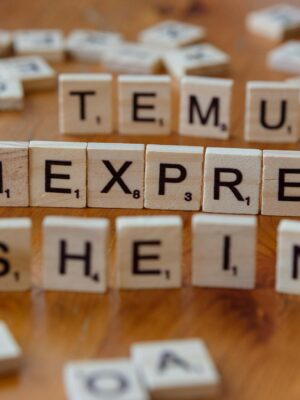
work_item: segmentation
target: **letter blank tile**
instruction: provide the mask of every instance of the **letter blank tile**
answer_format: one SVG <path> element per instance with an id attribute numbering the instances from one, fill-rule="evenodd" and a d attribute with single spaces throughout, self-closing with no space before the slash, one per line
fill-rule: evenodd
<path id="1" fill-rule="evenodd" d="M 0 375 L 2 375 L 16 371 L 20 366 L 22 359 L 22 353 L 21 349 L 12 335 L 7 325 L 2 321 L 0 321 Z"/>
<path id="2" fill-rule="evenodd" d="M 43 275 L 44 287 L 48 290 L 57 290 L 101 293 L 106 291 L 106 278 L 108 247 L 109 220 L 101 218 L 91 218 L 51 216 L 45 218 L 43 222 L 44 236 L 43 241 L 44 245 L 43 254 Z"/>
<path id="3" fill-rule="evenodd" d="M 255 287 L 256 263 L 256 217 L 250 216 L 232 216 L 200 214 L 195 214 L 192 220 L 193 240 L 192 269 L 192 281 L 195 286 L 228 288 L 243 289 L 251 289 Z"/>
<path id="4" fill-rule="evenodd" d="M 166 134 L 170 134 L 171 128 L 171 81 L 170 77 L 165 75 L 157 76 L 128 76 L 124 75 L 119 77 L 118 84 L 119 130 L 120 134 L 136 134 L 140 135 L 149 134 L 155 134 L 159 135 Z"/>
<path id="5" fill-rule="evenodd" d="M 87 144 L 78 142 L 60 142 L 38 141 L 31 141 L 29 150 L 30 160 L 30 205 L 44 207 L 86 207 L 86 150 Z"/>
<path id="6" fill-rule="evenodd" d="M 262 215 L 268 215 L 293 216 L 300 216 L 300 151 L 293 151 L 265 150 L 263 153 L 263 165 L 262 188 Z"/>
<path id="7" fill-rule="evenodd" d="M 142 144 L 132 144 L 128 143 L 124 144 L 114 143 L 89 143 L 87 152 L 88 156 L 88 207 L 115 208 L 143 208 L 144 198 L 144 156 L 145 146 Z"/>
<path id="8" fill-rule="evenodd" d="M 292 40 L 294 41 L 289 41 L 274 49 L 270 51 L 267 55 L 267 64 L 270 69 L 281 71 L 288 73 L 300 73 L 300 40 Z"/>
<path id="9" fill-rule="evenodd" d="M 299 136 L 299 110 L 298 101 L 299 93 L 298 89 L 285 82 L 260 82 L 255 81 L 247 83 L 246 107 L 245 120 L 245 140 L 251 142 L 289 143 L 298 141 Z"/>
<path id="10" fill-rule="evenodd" d="M 185 210 L 200 210 L 202 179 L 203 147 L 197 146 L 181 146 L 159 145 L 148 145 L 146 151 L 145 190 L 145 207 L 150 209 Z"/>
<path id="11" fill-rule="evenodd" d="M 137 373 L 130 360 L 124 359 L 114 359 L 110 360 L 92 360 L 69 362 L 64 366 L 64 380 L 65 390 L 68 400 L 92 400 L 99 399 L 108 400 L 112 399 L 117 400 L 148 400 L 148 395 L 138 378 Z"/>
<path id="12" fill-rule="evenodd" d="M 260 207 L 259 201 L 260 197 L 261 170 L 262 154 L 261 150 L 253 149 L 221 148 L 207 148 L 205 156 L 203 198 L 203 211 L 208 212 L 214 212 L 240 214 L 258 214 Z"/>
<path id="13" fill-rule="evenodd" d="M 80 134 L 109 133 L 112 131 L 112 76 L 109 74 L 97 74 L 91 73 L 81 74 L 61 74 L 59 78 L 59 100 L 60 132 L 66 134 Z"/>
<path id="14" fill-rule="evenodd" d="M 181 286 L 181 268 L 182 246 L 182 221 L 180 217 L 174 216 L 143 216 L 139 217 L 119 217 L 116 221 L 116 269 L 117 273 L 118 287 L 126 289 L 144 289 L 167 288 L 177 288 Z"/>
<path id="15" fill-rule="evenodd" d="M 133 344 L 131 348 L 131 355 L 136 368 L 144 384 L 151 394 L 151 398 L 156 400 L 169 399 L 198 399 L 203 397 L 207 398 L 219 394 L 220 388 L 220 377 L 218 372 L 204 342 L 198 339 L 187 339 L 185 340 L 175 340 L 138 343 Z"/>

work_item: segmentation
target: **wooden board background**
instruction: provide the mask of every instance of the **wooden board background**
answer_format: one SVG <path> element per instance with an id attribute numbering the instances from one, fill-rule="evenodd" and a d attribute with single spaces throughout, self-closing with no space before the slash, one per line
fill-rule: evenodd
<path id="1" fill-rule="evenodd" d="M 29 216 L 33 218 L 33 251 L 34 287 L 31 293 L 11 294 L 0 294 L 0 318 L 7 322 L 22 346 L 26 355 L 20 375 L 0 379 L 0 400 L 24 399 L 63 400 L 62 367 L 66 361 L 73 359 L 127 356 L 132 342 L 143 340 L 200 337 L 206 340 L 223 378 L 222 400 L 300 399 L 299 363 L 300 359 L 300 303 L 298 297 L 277 294 L 274 290 L 274 274 L 276 243 L 276 229 L 280 218 L 259 217 L 257 288 L 252 291 L 202 289 L 190 287 L 191 242 L 190 235 L 191 212 L 179 213 L 184 219 L 184 287 L 179 290 L 168 290 L 121 292 L 111 288 L 107 295 L 60 293 L 44 293 L 39 284 L 41 265 L 41 222 L 45 215 L 105 216 L 113 220 L 118 215 L 141 214 L 141 211 L 86 209 L 9 209 L 0 208 L 0 217 Z M 282 79 L 288 76 L 269 71 L 265 65 L 265 55 L 275 44 L 248 34 L 243 26 L 247 11 L 273 3 L 265 0 L 206 0 L 163 1 L 155 0 L 142 1 L 130 0 L 62 0 L 53 2 L 41 0 L 2 0 L 0 4 L 1 28 L 59 27 L 66 32 L 74 28 L 87 27 L 121 31 L 129 39 L 134 39 L 138 30 L 165 18 L 175 18 L 204 25 L 208 30 L 208 39 L 232 56 L 232 66 L 229 76 L 235 80 L 232 137 L 228 142 L 181 138 L 176 133 L 167 138 L 137 138 L 114 135 L 88 137 L 89 141 L 130 141 L 135 142 L 248 147 L 242 139 L 246 80 Z M 18 113 L 5 113 L 0 115 L 0 138 L 7 140 L 26 140 L 30 139 L 65 140 L 58 134 L 58 115 L 57 95 L 55 91 L 27 95 L 24 112 Z M 55 68 L 59 71 L 97 71 L 98 67 L 68 62 Z M 297 145 L 264 145 L 260 148 L 298 149 Z M 110 245 L 110 252 L 113 259 L 114 233 Z M 112 287 L 114 280 L 113 263 L 110 278 Z M 161 212 L 142 211 L 146 214 Z"/>

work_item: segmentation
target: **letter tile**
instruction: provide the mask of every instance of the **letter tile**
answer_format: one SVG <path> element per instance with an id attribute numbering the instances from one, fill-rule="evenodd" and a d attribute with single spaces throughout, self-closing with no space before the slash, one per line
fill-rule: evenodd
<path id="1" fill-rule="evenodd" d="M 116 266 L 118 286 L 125 289 L 177 288 L 181 286 L 181 269 L 182 247 L 182 221 L 180 217 L 174 216 L 142 216 L 140 217 L 120 217 L 116 219 Z"/>
<path id="2" fill-rule="evenodd" d="M 289 41 L 274 49 L 270 51 L 267 55 L 267 64 L 269 68 L 280 71 L 290 73 L 300 73 L 300 41 L 292 40 L 294 41 Z"/>
<path id="3" fill-rule="evenodd" d="M 255 287 L 256 252 L 256 217 L 252 216 L 233 216 L 201 214 L 197 214 L 193 216 L 192 224 L 193 234 L 192 275 L 192 281 L 195 286 L 214 287 L 243 289 L 251 289 Z"/>
<path id="4" fill-rule="evenodd" d="M 22 353 L 21 349 L 12 335 L 7 325 L 2 321 L 0 321 L 0 375 L 3 375 L 14 372 L 20 367 L 22 359 Z"/>
<path id="5" fill-rule="evenodd" d="M 3 70 L 0 70 L 0 111 L 15 110 L 21 110 L 24 105 L 24 95 L 23 86 L 19 79 L 15 78 L 15 76 Z"/>
<path id="6" fill-rule="evenodd" d="M 43 275 L 44 287 L 48 290 L 55 290 L 87 292 L 94 292 L 101 293 L 106 291 L 107 250 L 108 246 L 109 223 L 108 219 L 94 218 L 70 217 L 53 216 L 44 218 L 43 225 L 44 232 L 43 267 Z"/>

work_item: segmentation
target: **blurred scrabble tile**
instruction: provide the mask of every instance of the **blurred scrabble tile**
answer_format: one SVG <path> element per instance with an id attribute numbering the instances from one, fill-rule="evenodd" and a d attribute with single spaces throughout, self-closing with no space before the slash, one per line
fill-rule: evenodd
<path id="1" fill-rule="evenodd" d="M 300 252 L 300 221 L 285 220 L 281 220 L 278 226 L 277 235 L 277 247 L 276 270 L 276 290 L 279 292 L 291 294 L 300 294 L 300 264 L 299 260 Z"/>
<path id="2" fill-rule="evenodd" d="M 2 321 L 0 321 L 0 375 L 2 375 L 14 372 L 20 367 L 22 360 L 22 351 L 15 339 L 11 333 L 7 325 Z"/>
<path id="3" fill-rule="evenodd" d="M 273 6 L 252 12 L 247 15 L 246 24 L 247 29 L 251 32 L 270 39 L 281 40 L 291 37 L 298 36 L 300 33 L 300 8 L 289 4 L 278 4 Z"/>
<path id="4" fill-rule="evenodd" d="M 262 188 L 262 209 L 261 211 L 263 215 L 298 216 L 300 216 L 300 151 L 290 151 L 268 150 L 263 150 L 263 165 Z"/>
<path id="5" fill-rule="evenodd" d="M 0 286 L 0 292 L 15 291 L 24 291 L 29 289 L 31 285 L 31 273 L 30 269 L 31 251 L 31 220 L 28 218 L 0 218 L 0 247 L 1 263 Z"/>
<path id="6" fill-rule="evenodd" d="M 145 164 L 144 157 L 145 146 L 141 144 L 97 143 L 89 143 L 87 148 L 88 164 L 88 184 L 87 182 L 88 190 L 88 207 L 111 208 L 143 208 L 144 198 L 144 168 Z"/>
<path id="7" fill-rule="evenodd" d="M 46 60 L 52 62 L 59 62 L 63 61 L 64 57 L 64 38 L 62 33 L 60 30 L 52 29 L 34 29 L 30 30 L 19 30 L 14 32 L 13 39 L 13 45 L 14 51 L 17 55 L 22 56 L 28 56 L 33 55 L 42 56 Z"/>
<path id="8" fill-rule="evenodd" d="M 138 38 L 140 42 L 146 44 L 160 47 L 173 48 L 181 47 L 187 45 L 199 42 L 203 39 L 206 33 L 205 29 L 199 25 L 195 25 L 172 20 L 168 20 L 159 23 L 144 30 L 140 32 Z"/>
<path id="9" fill-rule="evenodd" d="M 193 240 L 192 249 L 192 282 L 195 286 L 228 288 L 243 289 L 251 289 L 255 287 L 256 264 L 256 217 L 252 216 L 246 216 L 195 214 L 192 220 Z"/>
<path id="10" fill-rule="evenodd" d="M 203 147 L 197 146 L 182 146 L 160 145 L 147 145 L 146 154 L 145 187 L 145 207 L 150 209 L 173 210 L 200 210 L 202 179 Z"/>
<path id="11" fill-rule="evenodd" d="M 180 113 L 179 134 L 186 136 L 190 136 L 223 139 L 228 139 L 230 134 L 231 97 L 233 81 L 229 79 L 224 79 L 200 77 L 184 77 L 181 79 L 180 100 Z"/>
<path id="12" fill-rule="evenodd" d="M 130 289 L 177 288 L 181 286 L 181 269 L 182 247 L 182 221 L 180 217 L 176 216 L 164 216 L 119 217 L 116 220 L 116 266 L 118 285 L 119 288 Z"/>
<path id="13" fill-rule="evenodd" d="M 39 141 L 31 141 L 29 150 L 30 168 L 30 206 L 53 207 L 86 207 L 86 150 L 87 144 L 79 142 L 61 142 Z"/>
<path id="14" fill-rule="evenodd" d="M 245 118 L 245 140 L 251 142 L 289 143 L 297 142 L 299 136 L 299 105 L 298 101 L 299 93 L 298 89 L 285 82 L 263 82 L 253 81 L 247 83 L 246 109 Z"/>
<path id="15" fill-rule="evenodd" d="M 29 143 L 20 141 L 14 142 L 4 141 L 0 142 L 0 207 L 25 207 L 29 206 L 29 189 L 28 152 Z"/>
<path id="16" fill-rule="evenodd" d="M 119 400 L 148 400 L 148 395 L 141 383 L 134 367 L 130 360 L 124 359 L 114 359 L 110 360 L 92 360 L 69 362 L 64 366 L 64 382 L 66 395 L 69 400 L 90 400 L 101 399 L 106 400 L 110 399 Z"/>
<path id="17" fill-rule="evenodd" d="M 2 71 L 7 72 L 12 74 L 23 83 L 24 91 L 52 89 L 56 87 L 56 72 L 50 66 L 42 57 L 34 56 L 25 56 L 21 57 L 15 57 L 3 59 L 0 60 L 0 74 Z"/>
<path id="18" fill-rule="evenodd" d="M 280 71 L 287 72 L 296 73 L 300 73 L 300 40 L 295 42 L 295 41 L 290 41 L 270 51 L 267 56 L 267 64 L 269 68 Z"/>
<path id="19" fill-rule="evenodd" d="M 228 70 L 230 59 L 228 55 L 210 44 L 204 43 L 206 44 L 198 44 L 189 46 L 179 49 L 167 51 L 164 56 L 164 62 L 170 74 L 178 78 L 184 75 L 211 75 L 223 73 Z"/>
<path id="20" fill-rule="evenodd" d="M 163 66 L 161 52 L 155 49 L 140 44 L 125 42 L 115 46 L 111 46 L 103 55 L 103 63 L 106 68 L 112 71 L 120 73 L 141 74 L 153 74 L 161 72 Z"/>
<path id="21" fill-rule="evenodd" d="M 24 93 L 22 84 L 19 79 L 18 79 L 13 75 L 7 72 L 0 70 L 0 111 L 8 111 L 21 110 L 24 105 Z"/>
<path id="22" fill-rule="evenodd" d="M 258 214 L 260 207 L 260 194 L 261 172 L 262 154 L 261 150 L 253 149 L 223 148 L 207 148 L 205 156 L 203 198 L 203 211 L 208 212 L 228 213 L 237 214 Z"/>
<path id="23" fill-rule="evenodd" d="M 112 76 L 109 74 L 103 74 L 89 73 L 83 74 L 77 73 L 61 74 L 59 80 L 59 110 L 60 132 L 64 134 L 81 134 L 104 133 L 112 133 Z"/>
<path id="24" fill-rule="evenodd" d="M 0 30 L 0 57 L 8 56 L 11 53 L 12 49 L 12 41 L 13 43 L 12 34 L 8 31 L 4 30 Z"/>
<path id="25" fill-rule="evenodd" d="M 68 53 L 72 59 L 82 62 L 98 63 L 102 61 L 104 53 L 111 48 L 117 45 L 119 45 L 122 40 L 122 36 L 118 33 L 110 32 L 105 32 L 94 30 L 88 30 L 76 29 L 71 32 L 68 37 L 66 41 L 66 48 Z"/>
<path id="26" fill-rule="evenodd" d="M 43 241 L 44 246 L 43 253 L 43 285 L 46 290 L 55 290 L 102 293 L 106 291 L 106 279 L 109 226 L 109 220 L 102 218 L 90 218 L 51 216 L 45 218 L 43 222 L 43 230 L 44 234 Z"/>
<path id="27" fill-rule="evenodd" d="M 167 399 L 195 399 L 213 397 L 219 394 L 221 379 L 212 359 L 204 342 L 198 339 L 187 339 L 183 340 L 156 341 L 152 342 L 136 343 L 131 347 L 131 355 L 136 369 L 140 374 L 142 380 L 150 394 L 152 399 L 156 400 Z"/>
<path id="28" fill-rule="evenodd" d="M 119 134 L 136 134 L 140 135 L 149 134 L 155 134 L 159 135 L 171 133 L 171 78 L 165 75 L 155 76 L 139 76 L 121 75 L 118 80 Z"/>

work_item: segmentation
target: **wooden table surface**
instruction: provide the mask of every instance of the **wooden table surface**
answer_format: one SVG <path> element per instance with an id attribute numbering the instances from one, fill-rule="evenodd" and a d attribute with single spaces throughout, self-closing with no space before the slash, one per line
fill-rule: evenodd
<path id="1" fill-rule="evenodd" d="M 18 209 L 0 208 L 0 217 L 15 217 L 28 216 L 33 219 L 33 253 L 34 287 L 32 292 L 16 294 L 0 294 L 0 318 L 7 322 L 24 350 L 24 363 L 18 375 L 0 379 L 0 399 L 60 400 L 64 398 L 62 369 L 66 360 L 128 356 L 131 343 L 146 340 L 200 337 L 206 341 L 220 371 L 223 383 L 221 400 L 300 399 L 300 303 L 298 297 L 278 294 L 274 290 L 276 231 L 280 218 L 260 216 L 257 258 L 257 289 L 249 291 L 192 288 L 190 281 L 191 257 L 190 227 L 192 212 L 133 211 L 106 209 Z M 110 269 L 110 290 L 104 295 L 55 292 L 45 293 L 40 286 L 41 256 L 41 222 L 46 215 L 63 215 L 108 217 L 113 221 L 118 215 L 136 215 L 141 214 L 178 214 L 184 218 L 184 286 L 179 290 L 121 291 L 114 289 L 114 267 L 112 262 Z M 208 40 L 230 54 L 233 60 L 229 76 L 235 80 L 233 105 L 232 139 L 223 141 L 182 138 L 176 133 L 166 138 L 154 137 L 130 137 L 114 135 L 88 137 L 87 141 L 129 141 L 133 142 L 248 147 L 242 138 L 246 80 L 282 79 L 289 76 L 269 71 L 265 65 L 265 54 L 276 44 L 247 33 L 244 27 L 245 14 L 250 10 L 257 9 L 273 2 L 257 0 L 213 0 L 201 1 L 193 0 L 171 1 L 151 0 L 146 1 L 128 0 L 62 0 L 53 2 L 41 0 L 2 0 L 0 4 L 1 28 L 62 28 L 66 33 L 75 27 L 96 28 L 121 31 L 126 38 L 134 40 L 139 30 L 165 18 L 174 18 L 204 25 L 208 30 Z M 19 113 L 3 113 L 0 117 L 0 139 L 9 140 L 43 139 L 48 140 L 73 140 L 59 136 L 57 92 L 30 93 L 26 98 L 25 110 Z M 69 62 L 55 66 L 58 71 L 98 71 L 100 67 Z M 299 149 L 299 144 L 287 145 L 259 145 L 260 148 Z M 113 260 L 114 248 L 114 232 L 110 244 L 110 253 Z"/>

